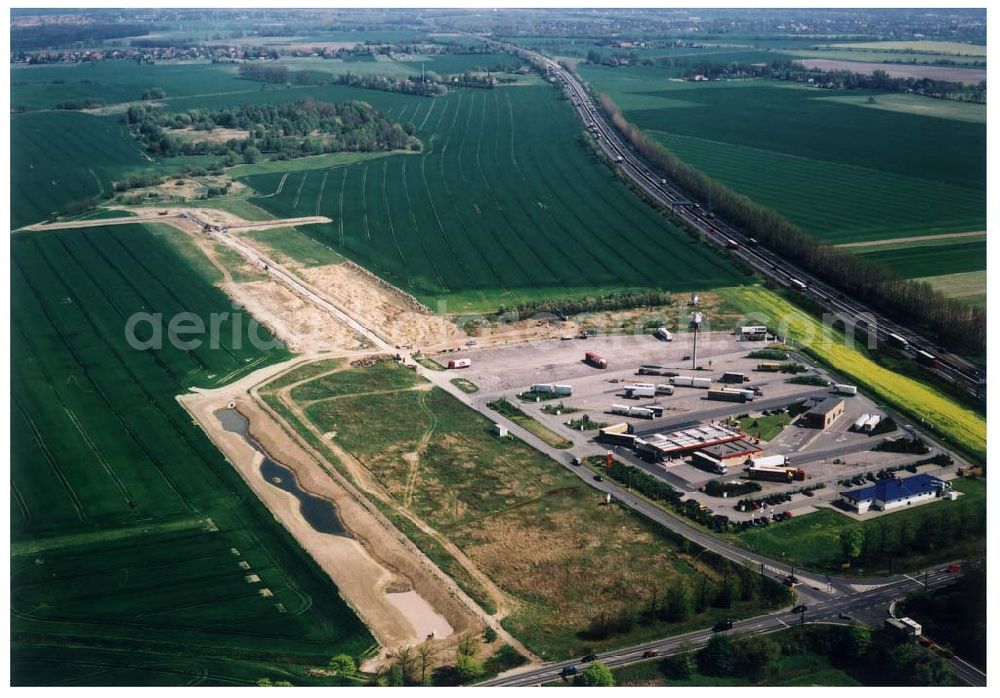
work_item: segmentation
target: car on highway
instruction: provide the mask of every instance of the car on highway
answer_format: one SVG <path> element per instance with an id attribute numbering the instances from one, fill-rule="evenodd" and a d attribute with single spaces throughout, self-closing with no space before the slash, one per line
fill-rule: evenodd
<path id="1" fill-rule="evenodd" d="M 804 613 L 808 610 L 807 606 L 803 604 L 799 604 L 794 607 L 791 612 L 798 614 Z"/>
<path id="2" fill-rule="evenodd" d="M 647 651 L 643 653 L 642 657 L 645 658 L 652 658 L 657 657 L 659 653 L 657 651 L 653 650 L 647 650 Z"/>
<path id="3" fill-rule="evenodd" d="M 852 616 L 849 614 L 842 612 L 838 614 L 838 618 L 844 620 L 850 621 L 853 620 Z"/>
<path id="4" fill-rule="evenodd" d="M 563 667 L 559 674 L 564 677 L 573 676 L 578 673 L 577 668 L 573 665 Z"/>
<path id="5" fill-rule="evenodd" d="M 595 475 L 593 478 L 594 480 L 598 482 L 602 482 L 604 480 L 603 476 L 599 475 Z"/>
<path id="6" fill-rule="evenodd" d="M 586 662 L 592 662 L 597 660 L 597 655 L 593 653 L 588 653 L 582 657 L 581 661 Z"/>
<path id="7" fill-rule="evenodd" d="M 719 632 L 733 629 L 734 624 L 734 620 L 730 618 L 718 622 L 713 628 L 713 632 Z"/>
<path id="8" fill-rule="evenodd" d="M 798 578 L 795 576 L 790 574 L 785 578 L 786 584 L 791 585 L 798 584 L 799 582 Z"/>
<path id="9" fill-rule="evenodd" d="M 960 566 L 957 564 L 950 564 L 945 570 L 945 572 L 955 574 L 953 573 L 958 573 L 960 570 Z"/>
<path id="10" fill-rule="evenodd" d="M 580 458 L 574 456 L 571 460 L 571 464 L 575 466 L 580 466 L 581 462 Z"/>

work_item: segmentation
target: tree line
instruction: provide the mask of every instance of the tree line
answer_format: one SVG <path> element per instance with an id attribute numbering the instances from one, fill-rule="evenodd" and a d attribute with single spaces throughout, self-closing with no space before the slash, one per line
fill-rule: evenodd
<path id="1" fill-rule="evenodd" d="M 561 318 L 571 315 L 588 312 L 621 310 L 643 307 L 658 307 L 672 304 L 674 300 L 670 292 L 655 290 L 618 293 L 610 293 L 598 296 L 575 298 L 538 299 L 526 301 L 513 305 L 501 305 L 498 309 L 497 315 L 513 314 L 521 318 L 531 317 L 538 314 L 550 314 Z"/>
<path id="2" fill-rule="evenodd" d="M 803 64 L 787 59 L 780 59 L 768 63 L 756 64 L 702 61 L 687 63 L 682 75 L 689 78 L 698 75 L 711 79 L 772 79 L 786 81 L 811 82 L 819 87 L 837 89 L 867 89 L 888 92 L 912 93 L 940 99 L 954 99 L 982 103 L 986 102 L 986 80 L 974 85 L 968 85 L 961 82 L 934 79 L 926 77 L 893 77 L 883 70 L 876 70 L 869 74 L 845 70 L 825 70 L 818 68 L 807 68 Z"/>
<path id="3" fill-rule="evenodd" d="M 436 96 L 446 94 L 448 89 L 440 82 L 440 77 L 432 72 L 422 77 L 414 77 L 403 79 L 382 75 L 353 73 L 349 71 L 337 74 L 319 70 L 310 70 L 290 71 L 287 66 L 277 65 L 263 65 L 255 63 L 242 63 L 238 70 L 240 77 L 255 81 L 278 84 L 315 85 L 342 85 L 383 91 L 425 96 Z"/>
<path id="4" fill-rule="evenodd" d="M 887 267 L 821 242 L 774 211 L 733 190 L 682 161 L 625 119 L 620 110 L 605 94 L 599 96 L 600 104 L 615 125 L 642 157 L 695 199 L 712 202 L 717 213 L 768 247 L 835 287 L 863 299 L 875 308 L 899 322 L 914 326 L 953 351 L 979 353 L 985 352 L 986 330 L 986 310 L 947 297 L 927 283 L 902 278 Z"/>
<path id="5" fill-rule="evenodd" d="M 223 155 L 230 159 L 238 156 L 245 162 L 255 162 L 262 153 L 271 153 L 277 159 L 344 151 L 368 152 L 409 148 L 418 149 L 420 144 L 413 136 L 413 126 L 392 122 L 381 112 L 364 102 L 326 103 L 307 98 L 293 103 L 245 105 L 214 110 L 200 109 L 169 113 L 147 105 L 131 105 L 122 117 L 123 121 L 150 152 L 163 156 L 205 154 Z M 231 139 L 223 143 L 179 138 L 169 132 L 179 130 L 212 131 L 215 127 L 246 131 L 246 137 Z"/>

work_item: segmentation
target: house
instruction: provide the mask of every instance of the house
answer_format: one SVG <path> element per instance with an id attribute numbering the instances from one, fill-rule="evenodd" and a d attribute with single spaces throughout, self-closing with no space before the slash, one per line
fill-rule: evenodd
<path id="1" fill-rule="evenodd" d="M 824 430 L 830 427 L 838 418 L 844 414 L 846 408 L 844 400 L 840 398 L 835 399 L 831 398 L 823 400 L 804 413 L 801 419 L 801 423 L 805 426 Z"/>
<path id="2" fill-rule="evenodd" d="M 885 511 L 928 501 L 938 497 L 951 489 L 949 483 L 929 474 L 922 474 L 903 479 L 891 478 L 882 479 L 869 486 L 841 493 L 841 502 L 861 514 L 870 510 Z"/>
<path id="3" fill-rule="evenodd" d="M 696 457 L 703 454 L 727 466 L 741 465 L 751 458 L 762 452 L 761 448 L 744 439 L 734 440 L 707 446 L 694 453 Z"/>

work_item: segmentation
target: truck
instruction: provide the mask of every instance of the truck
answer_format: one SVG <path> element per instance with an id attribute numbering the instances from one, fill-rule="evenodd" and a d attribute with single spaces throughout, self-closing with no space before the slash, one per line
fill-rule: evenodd
<path id="1" fill-rule="evenodd" d="M 721 475 L 728 474 L 728 467 L 720 460 L 706 453 L 699 451 L 692 453 L 692 460 L 695 465 L 707 468 L 710 472 Z"/>
<path id="2" fill-rule="evenodd" d="M 745 402 L 753 400 L 754 393 L 750 390 L 739 390 L 728 388 L 713 390 L 710 389 L 707 394 L 707 399 L 712 400 L 736 402 Z"/>
<path id="3" fill-rule="evenodd" d="M 658 338 L 668 342 L 672 341 L 672 333 L 665 327 L 658 327 L 654 333 L 654 335 Z"/>
<path id="4" fill-rule="evenodd" d="M 601 442 L 622 445 L 630 447 L 634 446 L 636 436 L 629 431 L 630 425 L 626 422 L 623 422 L 599 429 L 597 440 Z"/>
<path id="5" fill-rule="evenodd" d="M 711 388 L 712 382 L 710 378 L 706 378 L 693 377 L 691 380 L 690 387 L 696 388 L 707 389 Z"/>
<path id="6" fill-rule="evenodd" d="M 770 456 L 761 456 L 750 458 L 747 462 L 747 464 L 753 467 L 784 467 L 788 465 L 788 458 L 784 455 L 774 455 Z"/>
<path id="7" fill-rule="evenodd" d="M 471 366 L 471 359 L 449 359 L 447 367 L 450 369 L 456 369 L 467 368 Z"/>
<path id="8" fill-rule="evenodd" d="M 740 244 L 736 240 L 731 238 L 727 238 L 725 242 L 725 246 L 729 249 L 738 249 Z"/>
<path id="9" fill-rule="evenodd" d="M 860 432 L 863 431 L 865 425 L 871 417 L 872 415 L 868 413 L 864 413 L 855 421 L 851 429 L 856 432 Z"/>
<path id="10" fill-rule="evenodd" d="M 691 387 L 693 379 L 691 376 L 683 376 L 679 375 L 677 376 L 670 377 L 670 384 L 674 386 L 683 387 Z"/>
<path id="11" fill-rule="evenodd" d="M 655 415 L 654 410 L 644 407 L 630 407 L 629 406 L 627 416 L 648 419 L 653 419 Z"/>
<path id="12" fill-rule="evenodd" d="M 781 362 L 760 362 L 755 370 L 762 372 L 779 372 L 781 369 Z"/>
<path id="13" fill-rule="evenodd" d="M 909 348 L 909 341 L 897 334 L 893 333 L 889 333 L 887 336 L 887 340 L 889 344 L 899 349 L 905 350 L 905 349 Z"/>
<path id="14" fill-rule="evenodd" d="M 653 416 L 656 418 L 662 417 L 663 413 L 663 406 L 656 404 L 649 404 L 640 406 L 653 412 Z"/>
<path id="15" fill-rule="evenodd" d="M 856 386 L 847 384 L 834 384 L 832 387 L 832 391 L 837 394 L 848 396 L 852 396 L 856 395 L 858 390 Z"/>
<path id="16" fill-rule="evenodd" d="M 609 409 L 610 414 L 628 415 L 630 407 L 628 405 L 616 404 L 612 404 Z"/>
<path id="17" fill-rule="evenodd" d="M 918 623 L 907 617 L 899 618 L 890 617 L 885 619 L 885 627 L 901 636 L 908 637 L 915 637 L 922 634 L 922 626 Z"/>
<path id="18" fill-rule="evenodd" d="M 536 393 L 554 393 L 554 388 L 553 384 L 534 384 L 530 387 L 529 392 Z"/>
<path id="19" fill-rule="evenodd" d="M 940 360 L 932 354 L 922 349 L 917 351 L 916 360 L 922 365 L 932 368 L 940 368 Z"/>
<path id="20" fill-rule="evenodd" d="M 655 391 L 657 395 L 673 395 L 674 391 L 673 386 L 665 384 L 658 384 Z"/>
<path id="21" fill-rule="evenodd" d="M 724 372 L 718 382 L 725 383 L 733 383 L 740 384 L 744 382 L 747 382 L 751 379 L 742 372 Z"/>
<path id="22" fill-rule="evenodd" d="M 740 326 L 733 333 L 746 339 L 764 339 L 768 333 L 768 328 L 765 326 Z"/>
<path id="23" fill-rule="evenodd" d="M 805 472 L 800 468 L 757 466 L 749 466 L 747 470 L 750 479 L 775 481 L 784 482 L 790 482 L 794 480 L 805 480 Z"/>
<path id="24" fill-rule="evenodd" d="M 877 427 L 881 420 L 881 416 L 876 414 L 870 416 L 862 428 L 862 431 L 869 434 Z"/>
<path id="25" fill-rule="evenodd" d="M 556 395 L 561 396 L 572 396 L 572 386 L 564 384 L 553 384 L 553 391 Z"/>
<path id="26" fill-rule="evenodd" d="M 656 394 L 656 390 L 655 386 L 632 385 L 624 387 L 625 398 L 637 398 L 654 397 Z"/>
<path id="27" fill-rule="evenodd" d="M 597 353 L 592 351 L 586 352 L 584 361 L 594 367 L 601 369 L 606 369 L 608 365 L 606 360 Z"/>

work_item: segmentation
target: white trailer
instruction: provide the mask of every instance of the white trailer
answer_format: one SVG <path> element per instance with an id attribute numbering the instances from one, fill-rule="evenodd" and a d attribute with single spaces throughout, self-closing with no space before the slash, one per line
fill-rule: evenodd
<path id="1" fill-rule="evenodd" d="M 563 396 L 572 396 L 572 386 L 563 384 L 555 384 L 553 387 L 553 391 L 556 395 Z"/>
<path id="2" fill-rule="evenodd" d="M 654 332 L 655 336 L 665 341 L 672 341 L 672 333 L 664 327 L 660 327 Z"/>
<path id="3" fill-rule="evenodd" d="M 841 395 L 852 396 L 856 395 L 858 391 L 857 387 L 853 385 L 843 384 L 835 384 L 831 387 L 833 392 Z"/>
<path id="4" fill-rule="evenodd" d="M 551 384 L 533 384 L 530 389 L 530 392 L 535 393 L 550 393 L 554 392 L 554 386 Z"/>
<path id="5" fill-rule="evenodd" d="M 690 386 L 694 388 L 710 389 L 712 382 L 710 378 L 702 378 L 694 377 L 691 380 Z"/>
<path id="6" fill-rule="evenodd" d="M 773 455 L 771 456 L 762 456 L 749 459 L 747 462 L 751 467 L 783 467 L 788 465 L 788 458 L 784 455 Z"/>
<path id="7" fill-rule="evenodd" d="M 854 423 L 852 429 L 857 432 L 862 431 L 865 425 L 871 417 L 873 415 L 866 413 L 859 416 Z"/>
<path id="8" fill-rule="evenodd" d="M 690 376 L 674 376 L 669 379 L 671 384 L 675 386 L 685 387 L 690 387 L 694 379 Z"/>
<path id="9" fill-rule="evenodd" d="M 626 405 L 616 404 L 612 404 L 609 411 L 613 414 L 628 415 L 630 407 Z"/>
<path id="10" fill-rule="evenodd" d="M 881 415 L 872 415 L 863 426 L 863 431 L 866 433 L 871 433 L 874 429 L 881 421 Z"/>
<path id="11" fill-rule="evenodd" d="M 656 415 L 653 409 L 642 407 L 630 407 L 628 410 L 628 416 L 649 419 L 651 419 Z"/>
<path id="12" fill-rule="evenodd" d="M 673 395 L 674 391 L 673 386 L 665 384 L 660 384 L 656 386 L 656 394 L 661 395 Z"/>
<path id="13" fill-rule="evenodd" d="M 647 386 L 634 385 L 630 386 L 626 386 L 624 389 L 625 396 L 629 398 L 635 398 L 654 397 L 656 394 L 655 386 Z"/>

